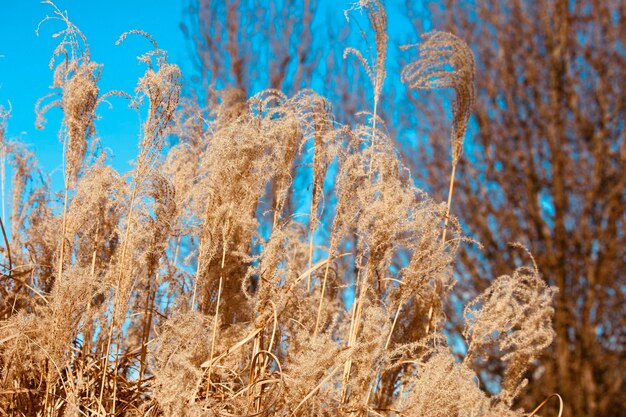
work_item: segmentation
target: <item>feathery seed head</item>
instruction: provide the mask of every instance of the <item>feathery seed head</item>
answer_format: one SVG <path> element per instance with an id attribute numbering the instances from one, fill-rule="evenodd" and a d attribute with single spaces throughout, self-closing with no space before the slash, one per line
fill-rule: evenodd
<path id="1" fill-rule="evenodd" d="M 453 161 L 457 162 L 462 153 L 464 137 L 475 98 L 475 87 L 474 83 L 475 71 L 474 57 L 472 51 L 464 41 L 452 34 L 445 32 L 433 31 L 422 35 L 423 43 L 419 45 L 419 49 L 421 57 L 417 60 L 406 65 L 402 71 L 402 81 L 411 88 L 420 89 L 453 88 L 456 94 L 453 110 L 454 121 L 451 137 Z M 406 45 L 401 49 L 409 49 L 417 45 Z"/>

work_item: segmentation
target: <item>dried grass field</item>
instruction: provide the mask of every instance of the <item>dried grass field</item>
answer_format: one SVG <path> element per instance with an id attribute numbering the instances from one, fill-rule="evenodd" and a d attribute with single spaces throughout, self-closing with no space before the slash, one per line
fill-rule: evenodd
<path id="1" fill-rule="evenodd" d="M 413 59 L 399 74 L 387 74 L 387 14 L 379 0 L 361 0 L 356 6 L 364 12 L 375 40 L 369 52 L 345 46 L 344 59 L 356 60 L 368 76 L 374 97 L 349 126 L 336 121 L 330 101 L 309 89 L 290 95 L 273 88 L 248 97 L 233 88 L 216 91 L 217 100 L 204 106 L 182 93 L 183 75 L 149 34 L 134 30 L 121 35 L 119 43 L 131 36 L 144 38 L 148 51 L 137 57 L 146 67 L 135 91 L 100 91 L 99 80 L 103 67 L 91 60 L 88 41 L 61 10 L 53 9 L 65 25 L 53 57 L 54 91 L 36 105 L 40 124 L 49 110 L 63 112 L 59 135 L 64 143 L 64 188 L 51 190 L 24 144 L 5 135 L 4 124 L 11 116 L 4 110 L 0 124 L 3 194 L 10 209 L 3 218 L 2 273 L 0 280 L 0 416 L 333 416 L 512 417 L 533 416 L 538 410 L 519 410 L 513 402 L 526 389 L 526 370 L 552 342 L 555 287 L 548 285 L 529 250 L 519 244 L 515 249 L 526 264 L 492 280 L 477 297 L 462 305 L 451 296 L 459 246 L 481 244 L 466 237 L 455 214 L 454 183 L 475 98 L 475 57 L 463 39 L 446 32 L 427 32 L 404 52 Z M 448 199 L 439 202 L 418 188 L 379 112 L 383 81 L 392 76 L 414 90 L 450 89 L 454 94 L 450 135 L 445 138 L 450 163 Z M 114 96 L 136 109 L 142 118 L 136 163 L 129 172 L 118 172 L 97 142 L 98 107 Z M 479 386 L 476 363 L 489 363 L 495 353 L 504 372 L 496 395 Z M 446 305 L 463 309 L 464 325 L 460 342 L 446 331 Z M 560 397 L 548 397 L 543 415 L 559 415 Z"/>

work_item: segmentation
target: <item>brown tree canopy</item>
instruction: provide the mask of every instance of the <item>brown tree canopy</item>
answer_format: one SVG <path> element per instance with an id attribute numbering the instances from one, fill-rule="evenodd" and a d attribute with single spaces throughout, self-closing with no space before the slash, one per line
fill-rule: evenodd
<path id="1" fill-rule="evenodd" d="M 436 27 L 451 31 L 468 42 L 474 50 L 477 62 L 477 98 L 474 110 L 474 131 L 461 164 L 453 212 L 463 218 L 468 231 L 484 245 L 483 251 L 466 248 L 463 254 L 462 290 L 482 290 L 491 278 L 507 271 L 516 252 L 506 245 L 512 241 L 520 241 L 530 248 L 545 279 L 558 287 L 555 322 L 557 337 L 552 350 L 537 367 L 524 406 L 554 392 L 560 392 L 566 403 L 565 415 L 611 416 L 624 414 L 624 378 L 626 374 L 625 337 L 626 322 L 624 292 L 626 284 L 626 147 L 624 78 L 626 67 L 626 3 L 622 1 L 533 1 L 450 2 L 432 15 Z M 437 182 L 449 168 L 438 158 L 422 158 L 419 163 L 428 170 L 427 180 L 437 188 L 445 187 Z M 438 135 L 429 135 L 427 147 L 441 147 Z"/>
<path id="2" fill-rule="evenodd" d="M 426 23 L 434 29 L 449 31 L 470 44 L 476 58 L 476 95 L 470 129 L 458 170 L 452 210 L 461 220 L 466 233 L 484 246 L 465 245 L 461 251 L 456 291 L 461 301 L 485 289 L 496 276 L 510 271 L 526 255 L 508 242 L 521 242 L 531 250 L 546 281 L 559 287 L 556 305 L 556 342 L 528 376 L 533 382 L 520 401 L 529 408 L 556 391 L 565 398 L 565 415 L 608 416 L 624 414 L 625 337 L 626 237 L 626 147 L 624 73 L 626 61 L 626 3 L 622 0 L 569 2 L 564 0 L 443 1 L 427 11 L 420 2 L 406 2 L 405 14 L 412 17 L 416 42 Z M 307 0 L 284 0 L 260 13 L 256 2 L 195 0 L 192 9 L 199 18 L 190 31 L 202 74 L 231 80 L 233 85 L 247 91 L 249 80 L 256 76 L 257 50 L 245 34 L 257 26 L 273 52 L 267 56 L 270 72 L 266 87 L 274 87 L 288 79 L 292 86 L 315 86 L 314 79 L 350 79 L 340 74 L 350 68 L 337 64 L 332 38 L 317 44 L 310 36 L 315 18 L 322 12 Z M 444 200 L 448 187 L 450 167 L 449 132 L 451 113 L 448 104 L 421 92 L 402 97 L 388 94 L 398 88 L 398 81 L 388 81 L 382 102 L 394 100 L 396 112 L 389 117 L 389 130 L 397 130 L 397 139 L 405 151 L 404 157 L 426 187 Z M 324 91 L 345 114 L 359 107 L 337 88 Z M 488 363 L 482 378 L 498 386 L 499 363 Z M 461 315 L 450 310 L 451 330 L 461 330 Z M 391 24 L 390 40 L 405 42 L 397 37 Z M 337 36 L 341 31 L 330 29 L 328 34 Z M 295 44 L 285 38 L 299 38 Z"/>

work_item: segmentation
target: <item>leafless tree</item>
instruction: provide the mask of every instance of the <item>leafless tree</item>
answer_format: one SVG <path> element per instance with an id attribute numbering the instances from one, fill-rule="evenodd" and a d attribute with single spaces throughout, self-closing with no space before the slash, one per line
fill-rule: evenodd
<path id="1" fill-rule="evenodd" d="M 248 97 L 266 88 L 278 89 L 290 95 L 305 88 L 313 88 L 322 95 L 340 98 L 342 103 L 336 110 L 342 115 L 348 117 L 363 109 L 368 89 L 366 76 L 360 72 L 357 61 L 343 59 L 342 54 L 351 32 L 339 8 L 322 7 L 317 0 L 282 0 L 269 2 L 258 0 L 188 0 L 187 19 L 180 25 L 188 39 L 197 74 L 196 91 L 210 100 L 215 98 L 213 94 L 218 89 L 235 88 L 242 92 L 242 97 Z"/>
<path id="2" fill-rule="evenodd" d="M 462 252 L 459 294 L 481 291 L 492 278 L 510 269 L 520 252 L 506 243 L 519 240 L 530 248 L 546 281 L 557 286 L 555 324 L 557 336 L 551 352 L 540 360 L 530 378 L 535 381 L 521 400 L 524 405 L 536 404 L 553 392 L 561 393 L 565 401 L 565 416 L 619 416 L 625 414 L 626 337 L 626 249 L 626 146 L 624 81 L 626 66 L 626 2 L 590 0 L 572 2 L 557 0 L 489 1 L 451 1 L 430 10 L 433 27 L 455 33 L 473 48 L 477 63 L 477 94 L 472 131 L 460 164 L 452 211 L 462 218 L 467 231 L 485 246 L 482 250 L 466 246 Z M 443 197 L 447 189 L 446 176 L 451 163 L 445 158 L 447 147 L 443 136 L 442 109 L 413 96 L 422 115 L 414 120 L 430 120 L 429 126 L 418 126 L 418 138 L 424 138 L 418 160 L 413 161 L 427 183 Z M 425 19 L 415 15 L 416 28 Z"/>

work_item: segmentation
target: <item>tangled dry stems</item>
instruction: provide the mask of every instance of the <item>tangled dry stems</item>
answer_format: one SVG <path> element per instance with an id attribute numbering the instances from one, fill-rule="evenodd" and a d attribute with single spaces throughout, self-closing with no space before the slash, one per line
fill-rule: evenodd
<path id="1" fill-rule="evenodd" d="M 74 416 L 89 415 L 203 416 L 208 415 L 270 415 L 523 416 L 522 411 L 510 409 L 525 384 L 524 373 L 553 338 L 551 327 L 553 288 L 547 287 L 534 266 L 494 280 L 492 286 L 466 307 L 466 353 L 460 362 L 445 335 L 442 308 L 454 283 L 452 271 L 456 251 L 463 240 L 458 222 L 450 214 L 450 204 L 437 203 L 416 186 L 375 113 L 385 75 L 386 15 L 379 1 L 360 1 L 376 34 L 376 61 L 372 66 L 354 49 L 372 79 L 375 111 L 354 127 L 340 125 L 333 119 L 331 104 L 311 90 L 290 97 L 270 89 L 248 99 L 236 90 L 220 91 L 220 102 L 208 109 L 181 99 L 181 73 L 151 37 L 140 31 L 127 32 L 147 37 L 154 49 L 140 58 L 148 67 L 130 104 L 146 114 L 136 167 L 126 178 L 107 164 L 107 155 L 93 155 L 88 164 L 89 140 L 94 140 L 100 66 L 90 61 L 84 38 L 61 11 L 54 10 L 66 24 L 54 81 L 62 98 L 41 107 L 40 115 L 56 105 L 64 112 L 62 137 L 66 144 L 66 181 L 61 212 L 45 184 L 37 181 L 32 155 L 0 133 L 2 150 L 12 168 L 11 259 L 2 278 L 0 313 L 0 409 L 4 415 Z M 406 68 L 402 77 L 414 88 L 452 87 L 457 93 L 452 141 L 453 165 L 459 160 L 473 96 L 473 60 L 469 48 L 453 35 L 435 32 L 425 35 L 421 58 Z M 489 360 L 492 354 L 502 356 L 506 371 L 499 395 L 491 396 L 479 387 L 472 366 L 476 360 Z M 298 198 L 303 183 L 312 185 L 306 198 Z M 178 140 L 166 148 L 165 143 L 173 134 Z"/>

